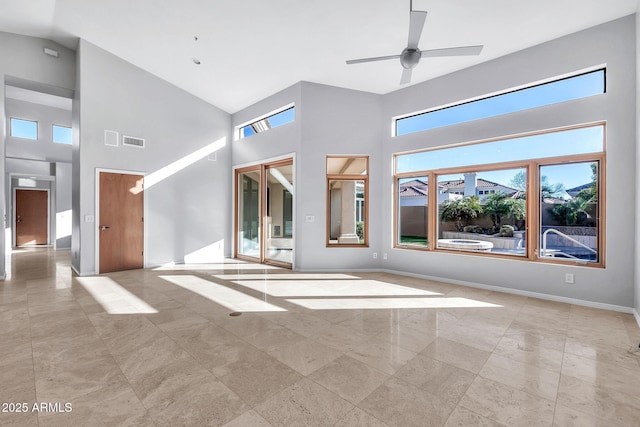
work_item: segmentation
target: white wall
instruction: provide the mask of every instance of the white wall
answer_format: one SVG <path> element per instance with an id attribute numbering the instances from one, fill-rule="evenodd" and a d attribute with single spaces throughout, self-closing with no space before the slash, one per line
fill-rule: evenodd
<path id="1" fill-rule="evenodd" d="M 636 189 L 640 188 L 640 120 L 637 119 L 640 117 L 640 13 L 636 13 L 636 31 L 635 35 L 636 51 L 636 70 L 635 74 L 636 88 L 636 145 L 635 168 L 636 168 L 635 181 Z M 635 239 L 634 278 L 635 292 L 634 305 L 636 320 L 640 326 L 640 227 L 636 226 Z M 636 191 L 634 223 L 640 222 L 640 195 Z"/>
<path id="2" fill-rule="evenodd" d="M 0 32 L 0 76 L 3 80 L 0 85 L 0 139 L 3 145 L 3 152 L 6 145 L 5 102 L 4 83 L 11 81 L 14 85 L 18 79 L 28 88 L 53 92 L 67 92 L 74 89 L 75 81 L 75 53 L 49 40 Z M 0 277 L 5 274 L 5 246 L 0 244 Z M 5 192 L 5 171 L 4 162 L 0 162 L 0 191 Z M 44 54 L 44 47 L 53 48 L 59 52 L 59 56 L 55 58 Z M 5 199 L 4 193 L 0 197 L 0 212 L 6 212 Z M 5 226 L 1 226 L 0 231 L 0 242 L 5 241 Z"/>
<path id="3" fill-rule="evenodd" d="M 298 83 L 275 94 L 232 115 L 232 123 L 235 132 L 236 127 L 292 103 L 295 103 L 295 121 L 246 138 L 232 141 L 232 162 L 233 166 L 252 164 L 267 159 L 284 156 L 299 151 L 301 142 L 301 132 L 304 111 L 301 105 L 301 83 Z"/>
<path id="4" fill-rule="evenodd" d="M 52 137 L 52 125 L 58 125 L 71 127 L 71 111 L 8 98 L 5 102 L 5 109 L 7 122 L 6 153 L 6 157 L 24 158 L 37 160 L 71 162 L 71 145 L 67 145 L 53 142 Z M 38 121 L 38 140 L 36 141 L 20 138 L 10 137 L 9 117 Z"/>
<path id="5" fill-rule="evenodd" d="M 382 264 L 387 269 L 464 281 L 626 307 L 633 305 L 634 257 L 634 236 L 636 225 L 629 213 L 629 206 L 615 189 L 625 188 L 625 194 L 636 194 L 636 116 L 635 81 L 636 77 L 635 16 L 624 18 L 577 33 L 479 65 L 389 94 L 384 97 L 383 120 L 388 130 L 392 117 L 489 93 L 602 64 L 607 64 L 607 94 L 539 108 L 392 138 L 387 131 L 383 143 L 383 159 L 390 159 L 393 153 L 423 148 L 440 146 L 601 120 L 607 120 L 607 154 L 606 269 L 546 264 L 435 252 L 429 253 L 392 248 L 391 233 L 387 232 L 392 221 L 392 191 L 383 191 L 383 245 L 390 253 L 388 261 Z M 392 187 L 391 161 L 384 161 L 382 172 L 382 190 Z M 575 273 L 575 285 L 564 284 L 564 273 Z"/>
<path id="6" fill-rule="evenodd" d="M 326 156 L 331 154 L 358 155 L 370 155 L 370 185 L 374 188 L 380 185 L 380 135 L 381 97 L 377 95 L 306 82 L 301 82 L 233 115 L 233 127 L 293 102 L 297 105 L 295 122 L 237 141 L 233 145 L 233 166 L 244 165 L 295 153 L 294 212 L 294 266 L 295 270 L 312 269 L 370 268 L 377 265 L 370 254 L 380 245 L 379 232 L 381 225 L 379 217 L 375 213 L 370 215 L 370 248 L 356 248 L 326 247 Z M 370 195 L 370 213 L 380 211 L 380 194 L 372 191 Z M 314 222 L 305 222 L 306 216 L 314 216 Z"/>
<path id="7" fill-rule="evenodd" d="M 381 155 L 381 137 L 384 127 L 381 108 L 381 95 L 304 82 L 302 88 L 302 144 L 299 165 L 302 172 L 297 184 L 297 229 L 301 231 L 296 238 L 296 255 L 298 269 L 305 270 L 364 269 L 378 267 L 378 261 L 373 259 L 372 252 L 380 252 L 382 232 L 386 227 L 380 215 L 383 189 L 381 178 L 382 164 L 386 161 Z M 369 155 L 369 248 L 326 247 L 327 208 L 326 155 Z M 311 223 L 304 222 L 308 215 L 315 216 L 315 221 Z"/>
<path id="8" fill-rule="evenodd" d="M 230 209 L 230 115 L 195 97 L 81 39 L 78 53 L 79 71 L 78 91 L 79 95 L 78 110 L 74 112 L 74 120 L 79 122 L 79 141 L 74 141 L 73 180 L 74 216 L 74 232 L 79 231 L 78 240 L 74 239 L 72 248 L 74 267 L 82 274 L 93 274 L 97 269 L 95 261 L 95 231 L 98 224 L 84 221 L 87 215 L 97 215 L 95 203 L 95 181 L 96 167 L 151 174 L 218 140 L 226 141 L 226 145 L 217 152 L 217 161 L 208 161 L 206 157 L 162 179 L 154 186 L 145 188 L 146 263 L 151 266 L 173 261 L 180 262 L 194 252 L 203 250 L 206 254 L 205 259 L 212 261 L 230 253 L 229 243 L 231 224 L 228 213 Z M 104 130 L 117 130 L 120 134 L 146 138 L 146 148 L 104 146 Z"/>
<path id="9" fill-rule="evenodd" d="M 50 212 L 52 216 L 49 229 L 50 233 L 49 242 L 54 243 L 57 249 L 69 249 L 71 245 L 71 235 L 57 240 L 58 230 L 70 230 L 71 219 L 70 212 L 64 215 L 63 212 L 71 210 L 71 146 L 52 142 L 52 125 L 58 125 L 71 127 L 71 111 L 8 98 L 4 101 L 7 121 L 6 156 L 6 173 L 30 175 L 50 176 L 53 181 L 47 183 L 50 193 Z M 38 121 L 38 139 L 34 141 L 10 136 L 9 117 Z M 6 195 L 7 221 L 7 230 L 13 227 L 13 182 Z"/>
<path id="10" fill-rule="evenodd" d="M 72 166 L 70 162 L 55 162 L 55 208 L 52 215 L 55 215 L 55 245 L 56 249 L 71 249 L 71 240 L 72 220 L 71 216 L 72 202 Z"/>
<path id="11" fill-rule="evenodd" d="M 304 109 L 302 104 L 301 93 L 302 84 L 298 83 L 232 115 L 232 125 L 235 133 L 236 127 L 246 123 L 292 103 L 295 103 L 295 118 L 293 122 L 241 139 L 233 140 L 232 145 L 232 167 L 238 167 L 250 165 L 278 158 L 294 157 L 294 216 L 298 211 L 296 207 L 299 199 L 299 184 L 303 175 L 298 158 L 301 148 L 301 130 L 304 119 Z M 302 230 L 294 219 L 294 253 L 296 256 L 293 263 L 295 268 L 298 249 L 295 245 Z M 233 230 L 236 213 L 233 209 L 233 194 L 231 194 L 231 206 L 228 212 L 231 227 Z M 229 186 L 233 186 L 232 181 Z"/>

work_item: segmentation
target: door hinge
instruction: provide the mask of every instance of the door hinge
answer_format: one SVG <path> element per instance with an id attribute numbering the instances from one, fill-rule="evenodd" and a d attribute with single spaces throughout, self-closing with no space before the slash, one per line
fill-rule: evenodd
<path id="1" fill-rule="evenodd" d="M 144 256 L 144 252 L 142 250 L 141 255 Z"/>

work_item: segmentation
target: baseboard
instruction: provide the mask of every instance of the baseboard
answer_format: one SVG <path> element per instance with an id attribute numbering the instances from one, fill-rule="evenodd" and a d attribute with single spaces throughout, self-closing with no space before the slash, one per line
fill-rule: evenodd
<path id="1" fill-rule="evenodd" d="M 634 309 L 633 312 L 633 314 L 638 325 L 640 328 L 640 314 L 637 309 Z"/>
<path id="2" fill-rule="evenodd" d="M 336 273 L 349 274 L 350 272 L 355 273 L 378 273 L 387 272 L 387 270 L 379 269 L 375 268 L 367 269 L 343 269 L 345 268 L 339 269 L 301 269 L 293 268 L 292 271 L 303 273 Z M 407 275 L 402 273 L 394 273 L 401 275 Z"/>
<path id="3" fill-rule="evenodd" d="M 95 272 L 85 273 L 83 274 L 79 273 L 77 269 L 72 265 L 71 264 L 71 268 L 73 272 L 74 272 L 76 276 L 81 277 L 90 276 L 94 276 L 98 274 Z"/>
<path id="4" fill-rule="evenodd" d="M 381 272 L 442 282 L 494 291 L 535 298 L 571 304 L 612 311 L 620 312 L 629 314 L 634 313 L 640 326 L 640 317 L 637 312 L 632 307 L 628 307 L 578 299 L 547 294 L 521 290 L 502 287 L 480 283 L 458 280 L 447 278 L 387 269 L 350 269 L 346 272 L 345 269 L 301 269 L 296 271 L 300 272 L 337 273 L 345 273 L 352 272 L 356 273 L 365 272 Z"/>
<path id="5" fill-rule="evenodd" d="M 388 273 L 437 281 L 488 290 L 529 297 L 577 305 L 625 313 L 631 314 L 633 311 L 633 307 L 628 307 L 571 298 L 541 293 L 502 287 L 480 283 L 464 281 L 447 278 L 417 274 L 392 270 L 381 270 Z"/>
<path id="6" fill-rule="evenodd" d="M 71 265 L 71 269 L 73 273 L 75 273 L 76 276 L 81 276 L 79 272 L 77 270 L 73 265 Z"/>

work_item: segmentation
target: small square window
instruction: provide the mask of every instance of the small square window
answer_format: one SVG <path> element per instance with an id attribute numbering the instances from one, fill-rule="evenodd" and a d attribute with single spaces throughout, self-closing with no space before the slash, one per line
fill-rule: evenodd
<path id="1" fill-rule="evenodd" d="M 72 145 L 72 128 L 58 125 L 53 125 L 53 142 L 56 143 Z"/>
<path id="2" fill-rule="evenodd" d="M 35 121 L 24 120 L 15 118 L 10 118 L 10 124 L 11 128 L 10 131 L 10 135 L 13 137 L 28 139 L 33 140 L 38 140 L 38 123 Z"/>

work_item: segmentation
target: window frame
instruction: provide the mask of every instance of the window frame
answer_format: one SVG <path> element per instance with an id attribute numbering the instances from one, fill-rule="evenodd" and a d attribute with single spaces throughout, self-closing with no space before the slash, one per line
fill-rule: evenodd
<path id="1" fill-rule="evenodd" d="M 269 128 L 263 131 L 257 132 L 254 129 L 254 134 L 246 136 L 244 134 L 243 129 L 247 127 L 251 127 L 255 124 L 289 110 L 293 110 L 294 117 L 292 121 L 284 123 L 280 125 L 276 126 L 277 127 L 283 126 L 287 124 L 295 122 L 295 103 L 291 103 L 286 105 L 262 115 L 240 124 L 235 127 L 235 140 L 242 140 L 261 133 L 265 131 L 273 129 L 274 128 Z"/>
<path id="2" fill-rule="evenodd" d="M 39 139 L 39 122 L 36 120 L 22 119 L 24 118 L 15 117 L 11 116 L 9 121 L 10 125 L 10 127 L 9 136 L 15 138 L 32 141 L 38 141 Z M 35 123 L 36 127 L 36 139 L 23 137 L 13 135 L 13 120 L 16 120 L 24 122 Z"/>
<path id="3" fill-rule="evenodd" d="M 56 124 L 52 124 L 52 136 L 51 141 L 56 144 L 66 145 L 71 146 L 73 143 L 73 133 L 72 126 L 68 126 Z M 65 142 L 63 142 L 55 141 L 54 137 L 55 133 L 55 127 L 68 129 L 72 132 L 71 136 L 71 140 L 69 143 Z"/>
<path id="4" fill-rule="evenodd" d="M 326 236 L 325 243 L 327 248 L 369 248 L 369 189 L 370 163 L 368 155 L 328 155 L 325 157 L 326 191 Z M 340 243 L 330 243 L 331 231 L 331 181 L 364 181 L 364 187 L 363 191 L 364 195 L 363 212 L 364 217 L 363 232 L 363 243 L 354 244 Z M 366 175 L 342 174 L 329 174 L 326 168 L 329 159 L 333 158 L 364 159 L 366 170 Z M 357 196 L 354 200 L 354 209 L 357 209 Z"/>
<path id="5" fill-rule="evenodd" d="M 605 268 L 606 252 L 606 129 L 606 121 L 579 125 L 484 140 L 414 151 L 414 153 L 451 148 L 455 146 L 476 144 L 522 137 L 533 134 L 552 133 L 592 126 L 603 126 L 603 148 L 601 152 L 540 158 L 478 165 L 474 165 L 396 173 L 397 157 L 411 152 L 393 153 L 393 160 L 393 248 L 397 249 L 451 253 L 459 255 L 509 259 L 544 263 Z M 526 222 L 525 226 L 526 238 L 525 255 L 454 250 L 437 247 L 439 215 L 438 191 L 429 191 L 428 200 L 427 244 L 424 248 L 413 245 L 400 244 L 399 225 L 398 219 L 400 206 L 399 195 L 399 179 L 427 177 L 429 184 L 438 182 L 438 176 L 442 175 L 510 169 L 525 168 L 527 176 L 527 193 L 534 196 L 526 198 Z M 587 162 L 598 162 L 598 199 L 597 262 L 578 260 L 540 257 L 538 253 L 541 239 L 542 217 L 540 210 L 540 167 L 545 166 Z"/>
<path id="6" fill-rule="evenodd" d="M 430 231 L 432 229 L 431 218 L 431 205 L 433 200 L 431 195 L 432 191 L 428 191 L 427 200 L 427 212 L 428 218 L 425 226 L 427 245 L 417 245 L 400 242 L 402 236 L 400 234 L 401 228 L 400 213 L 401 209 L 399 197 L 400 193 L 400 180 L 410 178 L 418 179 L 419 178 L 427 178 L 427 187 L 432 182 L 433 176 L 432 174 L 415 175 L 412 171 L 411 176 L 403 176 L 407 173 L 399 174 L 394 175 L 394 203 L 393 228 L 394 232 L 393 241 L 393 247 L 400 249 L 407 249 L 423 251 L 429 251 L 432 241 Z"/>

